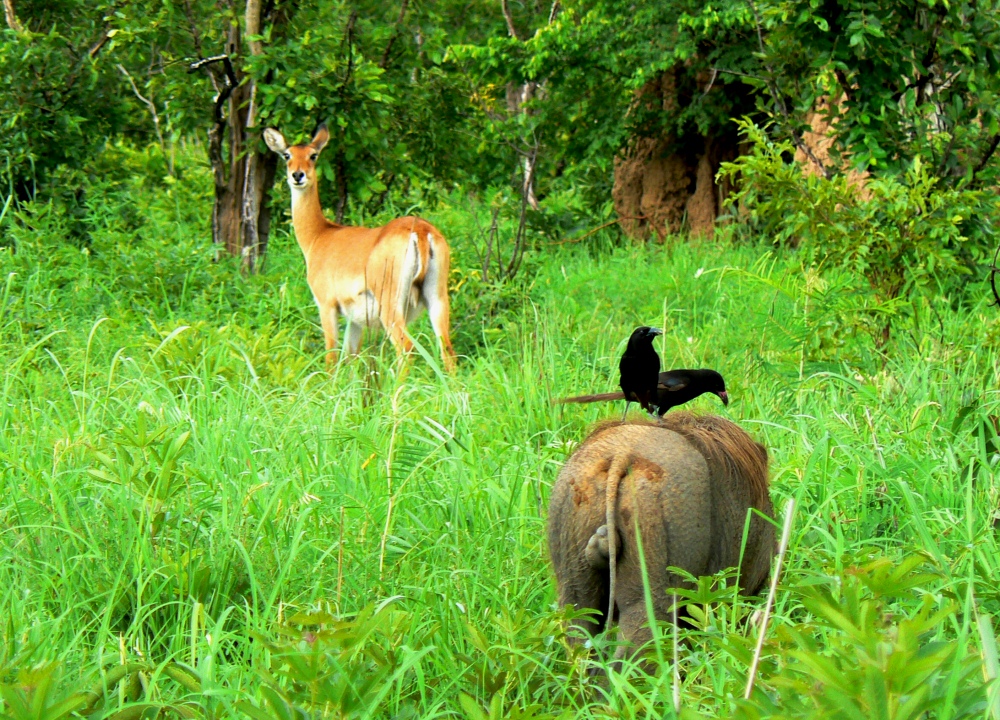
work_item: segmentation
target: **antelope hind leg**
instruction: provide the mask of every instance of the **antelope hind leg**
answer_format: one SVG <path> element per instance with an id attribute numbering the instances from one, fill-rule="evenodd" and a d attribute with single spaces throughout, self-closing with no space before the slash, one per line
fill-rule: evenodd
<path id="1" fill-rule="evenodd" d="M 450 338 L 450 301 L 447 285 L 447 267 L 442 267 L 443 263 L 436 257 L 432 256 L 423 284 L 422 299 L 427 308 L 429 318 L 439 343 L 442 360 L 446 372 L 453 372 L 456 366 L 455 353 Z"/>

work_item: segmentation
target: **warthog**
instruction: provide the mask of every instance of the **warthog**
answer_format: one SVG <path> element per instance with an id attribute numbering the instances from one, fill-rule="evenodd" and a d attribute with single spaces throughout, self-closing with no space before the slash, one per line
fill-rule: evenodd
<path id="1" fill-rule="evenodd" d="M 741 561 L 741 548 L 747 513 L 751 508 L 773 518 L 767 473 L 767 451 L 736 424 L 716 416 L 700 416 L 676 411 L 656 422 L 605 423 L 593 431 L 563 466 L 553 488 L 549 507 L 548 536 L 550 552 L 557 580 L 560 604 L 600 610 L 603 614 L 583 625 L 591 635 L 607 628 L 609 616 L 618 622 L 622 638 L 634 649 L 651 639 L 644 596 L 637 529 L 639 533 L 656 619 L 669 620 L 673 602 L 670 589 L 689 585 L 667 567 L 678 567 L 697 577 L 739 565 L 740 592 L 755 595 L 767 580 L 775 546 L 773 524 L 753 512 Z"/>

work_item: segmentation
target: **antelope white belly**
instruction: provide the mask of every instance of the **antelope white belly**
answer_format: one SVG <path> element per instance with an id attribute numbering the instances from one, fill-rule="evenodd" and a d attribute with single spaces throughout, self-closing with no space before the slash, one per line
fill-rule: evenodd
<path id="1" fill-rule="evenodd" d="M 340 305 L 340 313 L 351 323 L 365 327 L 372 327 L 380 324 L 379 313 L 379 303 L 370 291 L 366 291 L 356 296 L 353 300 Z"/>

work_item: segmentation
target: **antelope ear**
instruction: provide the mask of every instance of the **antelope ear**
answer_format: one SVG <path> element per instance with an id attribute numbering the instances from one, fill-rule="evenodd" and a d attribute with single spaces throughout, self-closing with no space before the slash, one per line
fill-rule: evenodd
<path id="1" fill-rule="evenodd" d="M 265 142 L 269 149 L 279 154 L 284 153 L 287 149 L 287 144 L 281 133 L 277 130 L 272 128 L 267 128 L 263 131 L 263 135 Z"/>
<path id="2" fill-rule="evenodd" d="M 317 129 L 312 139 L 310 144 L 318 154 L 325 146 L 329 139 L 329 132 L 324 122 Z"/>

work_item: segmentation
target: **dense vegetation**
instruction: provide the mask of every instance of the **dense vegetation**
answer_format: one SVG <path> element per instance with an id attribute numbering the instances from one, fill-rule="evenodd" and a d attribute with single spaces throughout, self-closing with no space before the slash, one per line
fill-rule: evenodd
<path id="1" fill-rule="evenodd" d="M 997 642 L 1000 504 L 995 478 L 1000 458 L 1000 316 L 986 282 L 995 245 L 1000 17 L 992 3 L 728 2 L 498 4 L 286 2 L 81 3 L 75 0 L 6 0 L 0 55 L 0 578 L 0 718 L 456 718 L 1000 718 Z M 795 501 L 791 540 L 769 627 L 752 620 L 761 600 L 736 597 L 729 577 L 704 579 L 685 597 L 694 628 L 659 627 L 652 676 L 631 665 L 601 678 L 611 637 L 594 640 L 595 651 L 569 645 L 546 559 L 544 532 L 548 491 L 559 466 L 594 422 L 621 408 L 550 405 L 553 397 L 615 388 L 617 361 L 630 328 L 648 322 L 667 329 L 658 348 L 667 366 L 713 366 L 725 374 L 733 404 L 699 400 L 694 409 L 728 415 L 769 447 L 775 507 Z M 445 231 L 453 247 L 452 310 L 458 374 L 441 373 L 426 319 L 416 324 L 419 355 L 403 380 L 381 332 L 366 335 L 361 357 L 325 372 L 321 334 L 287 216 L 287 193 L 257 135 L 264 122 L 302 136 L 325 118 L 335 130 L 320 171 L 328 213 L 365 225 L 418 211 Z M 614 159 L 639 136 L 706 136 L 739 123 L 745 152 L 721 170 L 737 187 L 712 239 L 633 243 L 609 226 Z M 810 173 L 796 161 L 817 106 L 830 117 L 836 142 Z M 257 192 L 256 238 L 213 221 L 213 210 Z M 677 103 L 638 102 L 653 77 L 672 75 Z M 754 643 L 766 638 L 753 692 L 743 700 Z"/>

